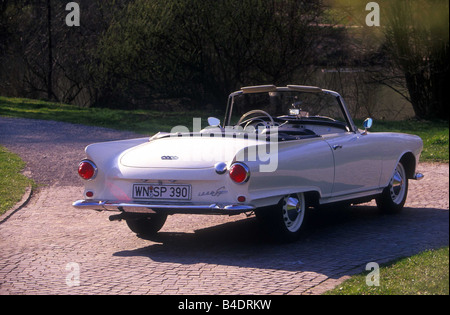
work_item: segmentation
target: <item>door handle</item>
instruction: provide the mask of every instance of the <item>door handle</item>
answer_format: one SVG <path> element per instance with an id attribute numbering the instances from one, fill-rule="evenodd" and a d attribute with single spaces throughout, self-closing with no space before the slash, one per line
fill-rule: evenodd
<path id="1" fill-rule="evenodd" d="M 343 146 L 341 145 L 334 145 L 332 146 L 333 150 L 342 149 Z"/>

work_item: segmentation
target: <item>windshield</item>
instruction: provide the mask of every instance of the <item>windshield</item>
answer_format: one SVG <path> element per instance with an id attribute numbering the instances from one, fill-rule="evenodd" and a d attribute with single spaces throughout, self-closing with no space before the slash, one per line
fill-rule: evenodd
<path id="1" fill-rule="evenodd" d="M 336 96 L 325 93 L 315 93 L 292 91 L 277 91 L 273 92 L 239 94 L 235 95 L 231 101 L 229 115 L 228 117 L 230 125 L 235 125 L 239 120 L 241 116 L 250 111 L 258 109 L 266 112 L 274 118 L 278 118 L 288 120 L 298 119 L 307 120 L 316 120 L 333 121 L 347 124 L 345 117 L 339 102 Z"/>

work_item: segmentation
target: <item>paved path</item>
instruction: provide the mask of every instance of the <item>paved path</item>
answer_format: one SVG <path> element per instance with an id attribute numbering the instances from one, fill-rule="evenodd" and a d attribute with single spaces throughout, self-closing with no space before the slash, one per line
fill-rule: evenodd
<path id="1" fill-rule="evenodd" d="M 0 218 L 0 294 L 318 294 L 338 284 L 349 275 L 364 270 L 368 262 L 382 263 L 398 257 L 411 255 L 427 249 L 449 245 L 449 169 L 447 164 L 420 164 L 420 170 L 427 176 L 420 182 L 411 181 L 409 197 L 404 212 L 393 216 L 379 215 L 373 203 L 353 207 L 348 210 L 331 209 L 312 214 L 305 237 L 294 244 L 279 245 L 271 242 L 259 228 L 254 218 L 241 215 L 233 217 L 219 216 L 179 215 L 171 216 L 162 230 L 158 242 L 137 238 L 126 226 L 125 222 L 109 222 L 107 213 L 77 210 L 71 207 L 71 201 L 81 198 L 82 184 L 76 174 L 76 165 L 83 156 L 83 146 L 93 142 L 135 137 L 132 133 L 55 122 L 5 118 L 0 117 L 0 143 L 20 155 L 28 164 L 26 173 L 42 184 L 26 206 L 9 216 Z"/>

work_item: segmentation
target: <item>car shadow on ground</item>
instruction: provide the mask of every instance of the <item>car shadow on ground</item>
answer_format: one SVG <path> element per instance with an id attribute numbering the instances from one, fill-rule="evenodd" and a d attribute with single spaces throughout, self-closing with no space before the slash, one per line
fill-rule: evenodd
<path id="1" fill-rule="evenodd" d="M 449 211 L 445 209 L 423 208 L 406 208 L 400 214 L 388 215 L 380 214 L 377 208 L 372 206 L 354 206 L 347 209 L 332 208 L 323 210 L 311 211 L 301 239 L 293 243 L 283 244 L 274 241 L 262 230 L 254 217 L 197 230 L 193 233 L 182 233 L 160 232 L 156 238 L 149 240 L 150 244 L 141 248 L 116 252 L 114 256 L 122 257 L 139 256 L 147 257 L 153 261 L 186 264 L 202 263 L 243 267 L 297 271 L 312 271 L 338 275 L 364 266 L 369 262 L 383 263 L 399 257 L 409 256 L 425 250 L 445 246 L 449 244 Z"/>

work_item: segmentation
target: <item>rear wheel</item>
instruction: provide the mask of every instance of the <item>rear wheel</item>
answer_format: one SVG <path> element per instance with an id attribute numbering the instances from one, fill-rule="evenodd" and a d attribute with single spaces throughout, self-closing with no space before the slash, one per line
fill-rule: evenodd
<path id="1" fill-rule="evenodd" d="M 306 207 L 305 198 L 303 193 L 298 193 L 285 196 L 277 205 L 270 207 L 259 209 L 255 212 L 257 217 L 268 231 L 271 234 L 278 240 L 285 242 L 289 242 L 297 240 L 301 236 L 302 227 L 304 224 L 306 212 Z"/>
<path id="2" fill-rule="evenodd" d="M 153 214 L 152 216 L 135 219 L 127 219 L 126 222 L 129 228 L 134 232 L 139 235 L 144 236 L 151 236 L 156 234 L 163 226 L 168 216 L 164 214 Z"/>
<path id="3" fill-rule="evenodd" d="M 408 180 L 405 169 L 402 163 L 399 162 L 390 181 L 388 186 L 384 189 L 381 195 L 376 198 L 376 202 L 378 207 L 382 212 L 389 213 L 395 213 L 400 212 L 403 208 L 406 201 L 408 190 Z"/>

